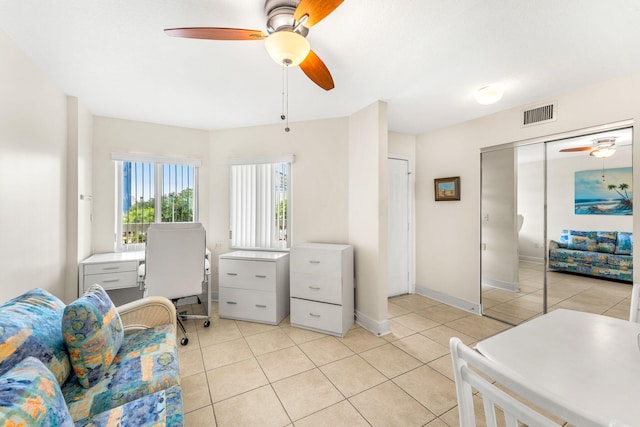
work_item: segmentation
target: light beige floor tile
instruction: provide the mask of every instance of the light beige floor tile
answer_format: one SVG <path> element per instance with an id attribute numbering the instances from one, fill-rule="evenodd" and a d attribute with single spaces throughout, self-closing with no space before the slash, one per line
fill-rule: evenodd
<path id="1" fill-rule="evenodd" d="M 350 356 L 354 354 L 350 349 L 336 338 L 331 336 L 329 336 L 304 343 L 299 346 L 302 351 L 318 366 L 333 362 L 340 359 Z"/>
<path id="2" fill-rule="evenodd" d="M 279 381 L 272 384 L 275 391 L 291 419 L 295 421 L 334 404 L 344 400 L 344 396 L 334 387 L 320 371 L 316 369 L 299 374 Z"/>
<path id="3" fill-rule="evenodd" d="M 279 328 L 270 331 L 246 337 L 246 340 L 254 355 L 258 356 L 259 355 L 271 352 L 295 345 L 295 343 Z"/>
<path id="4" fill-rule="evenodd" d="M 412 311 L 411 310 L 393 303 L 394 302 L 389 302 L 388 305 L 388 316 L 389 318 L 393 318 L 399 316 L 410 313 Z"/>
<path id="5" fill-rule="evenodd" d="M 181 378 L 181 382 L 183 405 L 184 412 L 187 413 L 211 405 L 207 378 L 204 372 L 187 377 Z"/>
<path id="6" fill-rule="evenodd" d="M 257 389 L 214 404 L 214 410 L 218 427 L 256 426 L 267 427 L 280 427 L 290 424 L 290 420 L 271 386 L 264 386 Z"/>
<path id="7" fill-rule="evenodd" d="M 453 381 L 455 381 L 453 373 L 453 370 L 451 356 L 450 354 L 439 358 L 435 360 L 428 363 L 428 367 L 429 366 L 448 378 Z"/>
<path id="8" fill-rule="evenodd" d="M 205 407 L 185 414 L 184 419 L 184 423 L 185 427 L 216 427 L 215 417 L 214 414 L 213 407 L 214 406 L 210 405 Z"/>
<path id="9" fill-rule="evenodd" d="M 296 346 L 286 348 L 256 357 L 270 382 L 274 382 L 297 374 L 311 369 L 315 368 L 314 363 Z"/>
<path id="10" fill-rule="evenodd" d="M 392 378 L 414 369 L 422 364 L 421 362 L 392 344 L 388 344 L 362 353 L 359 355 L 388 378 Z"/>
<path id="11" fill-rule="evenodd" d="M 372 334 L 372 333 L 361 327 L 354 327 L 344 337 L 339 340 L 353 351 L 357 353 L 364 351 L 386 344 L 385 340 Z"/>
<path id="12" fill-rule="evenodd" d="M 479 340 L 483 339 L 509 328 L 510 326 L 499 321 L 480 316 L 470 315 L 469 316 L 449 322 L 445 325 L 451 328 L 473 337 Z"/>
<path id="13" fill-rule="evenodd" d="M 427 426 L 424 427 L 448 427 L 450 426 L 439 418 L 437 418 L 425 425 Z M 480 427 L 480 424 L 478 424 L 478 427 Z"/>
<path id="14" fill-rule="evenodd" d="M 338 389 L 344 396 L 349 397 L 368 389 L 387 380 L 388 379 L 358 355 L 355 355 L 320 367 L 321 370 Z"/>
<path id="15" fill-rule="evenodd" d="M 244 338 L 239 338 L 234 340 L 208 346 L 201 348 L 205 369 L 209 370 L 254 357 Z"/>
<path id="16" fill-rule="evenodd" d="M 428 366 L 423 366 L 419 368 L 395 378 L 393 381 L 405 391 L 433 413 L 438 416 L 448 411 L 457 405 L 457 398 L 456 394 L 455 383 L 435 370 Z"/>
<path id="17" fill-rule="evenodd" d="M 355 409 L 347 400 L 338 403 L 295 422 L 295 427 L 324 427 L 328 426 L 335 427 L 366 427 L 370 425 Z"/>
<path id="18" fill-rule="evenodd" d="M 240 321 L 236 321 L 236 325 L 244 337 L 270 331 L 279 328 L 277 325 L 272 325 L 253 322 Z"/>
<path id="19" fill-rule="evenodd" d="M 436 342 L 420 334 L 416 334 L 393 342 L 392 344 L 398 347 L 407 353 L 424 363 L 427 363 L 440 357 L 447 354 L 449 352 L 449 348 L 439 344 Z"/>
<path id="20" fill-rule="evenodd" d="M 281 327 L 282 331 L 288 335 L 296 344 L 300 344 L 317 339 L 322 338 L 327 336 L 325 334 L 301 328 L 297 327 L 290 327 Z"/>
<path id="21" fill-rule="evenodd" d="M 214 324 L 213 320 L 209 328 L 198 329 L 198 335 L 200 346 L 203 347 L 228 341 L 235 339 L 242 338 L 242 335 L 236 325 L 235 321 L 226 319 L 218 319 Z"/>
<path id="22" fill-rule="evenodd" d="M 350 398 L 348 399 L 353 405 L 365 418 L 369 423 L 375 426 L 422 426 L 434 419 L 434 415 L 396 385 L 393 382 L 389 381 Z"/>
<path id="23" fill-rule="evenodd" d="M 467 345 L 469 345 L 477 341 L 476 339 L 472 337 L 450 328 L 444 325 L 441 325 L 434 328 L 429 329 L 422 332 L 420 334 L 434 341 L 443 346 L 448 348 L 451 337 L 457 337 Z"/>
<path id="24" fill-rule="evenodd" d="M 228 398 L 260 387 L 269 383 L 261 368 L 255 359 L 251 358 L 246 360 L 207 371 L 207 376 L 208 382 L 212 385 L 210 388 L 211 401 L 215 403 Z"/>
<path id="25" fill-rule="evenodd" d="M 444 323 L 458 319 L 467 316 L 469 313 L 459 309 L 452 307 L 444 305 L 439 305 L 441 306 L 431 307 L 420 311 L 416 313 L 438 323 Z"/>
<path id="26" fill-rule="evenodd" d="M 199 347 L 193 347 L 188 350 L 181 351 L 179 355 L 180 376 L 184 377 L 196 374 L 204 371 L 204 366 L 201 352 Z"/>
<path id="27" fill-rule="evenodd" d="M 383 339 L 388 342 L 392 342 L 405 337 L 415 334 L 416 332 L 410 328 L 406 327 L 392 319 L 390 321 L 390 327 L 391 333 L 384 335 Z"/>
<path id="28" fill-rule="evenodd" d="M 439 323 L 415 313 L 410 313 L 394 318 L 394 321 L 416 332 L 420 332 L 425 330 L 439 325 Z"/>

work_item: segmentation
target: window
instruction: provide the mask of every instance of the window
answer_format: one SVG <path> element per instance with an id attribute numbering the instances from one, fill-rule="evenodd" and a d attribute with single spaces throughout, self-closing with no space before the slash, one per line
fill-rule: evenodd
<path id="1" fill-rule="evenodd" d="M 291 164 L 293 160 L 293 155 L 283 159 L 274 159 L 258 161 L 234 160 L 230 167 L 230 244 L 231 248 L 254 249 L 286 249 L 290 247 L 291 235 L 291 204 L 290 200 L 291 188 Z"/>
<path id="2" fill-rule="evenodd" d="M 117 202 L 116 235 L 116 251 L 142 250 L 146 241 L 146 232 L 149 224 L 156 222 L 197 222 L 197 174 L 199 162 L 194 161 L 186 162 L 182 159 L 154 159 L 125 154 L 118 155 L 114 153 L 111 157 L 116 160 L 117 176 Z"/>

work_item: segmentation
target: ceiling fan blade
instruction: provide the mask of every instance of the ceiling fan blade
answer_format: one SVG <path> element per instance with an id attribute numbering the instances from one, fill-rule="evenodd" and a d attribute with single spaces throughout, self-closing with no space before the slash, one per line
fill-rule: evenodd
<path id="1" fill-rule="evenodd" d="M 306 27 L 309 28 L 319 22 L 335 10 L 344 0 L 301 0 L 296 9 L 294 15 L 294 20 L 299 21 L 306 15 L 308 15 L 308 20 L 302 24 Z"/>
<path id="2" fill-rule="evenodd" d="M 588 151 L 593 149 L 595 147 L 577 147 L 573 148 L 569 148 L 558 150 L 561 152 L 571 152 Z"/>
<path id="3" fill-rule="evenodd" d="M 322 60 L 311 50 L 303 62 L 298 65 L 307 76 L 310 79 L 319 86 L 327 91 L 331 90 L 335 87 L 334 84 L 333 79 L 328 69 Z"/>
<path id="4" fill-rule="evenodd" d="M 176 37 L 202 39 L 215 40 L 261 40 L 267 37 L 262 31 L 256 30 L 233 28 L 207 27 L 194 27 L 190 28 L 173 28 L 165 29 L 164 31 L 168 36 Z"/>

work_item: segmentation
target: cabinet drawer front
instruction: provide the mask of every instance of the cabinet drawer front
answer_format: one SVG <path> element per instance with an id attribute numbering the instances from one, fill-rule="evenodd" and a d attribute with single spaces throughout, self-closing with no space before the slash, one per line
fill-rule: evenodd
<path id="1" fill-rule="evenodd" d="M 99 274 L 114 273 L 129 271 L 136 271 L 138 266 L 138 262 L 134 261 L 124 261 L 120 262 L 107 263 L 89 264 L 84 265 L 84 274 L 87 275 Z"/>
<path id="2" fill-rule="evenodd" d="M 311 328 L 335 333 L 342 334 L 342 306 L 322 303 L 313 301 L 303 300 L 295 298 L 291 298 L 291 307 L 290 320 L 292 325 L 298 325 Z"/>
<path id="3" fill-rule="evenodd" d="M 219 316 L 252 321 L 274 323 L 276 320 L 276 297 L 274 293 L 251 290 L 219 287 Z"/>
<path id="4" fill-rule="evenodd" d="M 98 284 L 105 289 L 115 289 L 133 287 L 137 287 L 137 271 L 129 271 L 112 273 L 85 275 L 84 280 L 84 291 L 88 290 L 93 284 Z"/>
<path id="5" fill-rule="evenodd" d="M 328 250 L 305 248 L 293 248 L 290 255 L 291 271 L 335 277 L 340 277 L 342 273 L 342 252 L 335 250 Z"/>
<path id="6" fill-rule="evenodd" d="M 243 289 L 249 289 L 275 292 L 276 276 L 276 263 L 272 262 L 235 260 L 229 259 L 220 259 L 219 266 L 219 286 Z"/>
<path id="7" fill-rule="evenodd" d="M 290 276 L 291 296 L 306 299 L 337 304 L 342 304 L 342 282 L 340 278 L 331 277 L 314 274 L 303 273 L 292 271 Z"/>

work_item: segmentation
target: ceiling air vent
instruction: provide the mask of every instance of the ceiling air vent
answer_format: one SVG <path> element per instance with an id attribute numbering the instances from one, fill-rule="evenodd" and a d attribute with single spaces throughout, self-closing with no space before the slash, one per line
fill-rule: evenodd
<path id="1" fill-rule="evenodd" d="M 556 121 L 557 115 L 557 101 L 554 102 L 529 108 L 522 110 L 522 127 L 526 127 L 539 124 Z"/>

